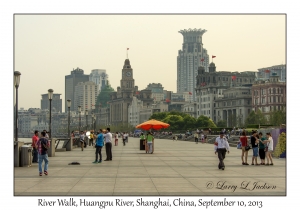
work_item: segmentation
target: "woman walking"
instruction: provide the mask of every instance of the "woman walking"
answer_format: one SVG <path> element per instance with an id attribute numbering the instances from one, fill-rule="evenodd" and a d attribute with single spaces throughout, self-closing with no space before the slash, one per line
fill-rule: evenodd
<path id="1" fill-rule="evenodd" d="M 265 148 L 266 154 L 267 161 L 266 166 L 270 165 L 274 165 L 273 162 L 272 156 L 273 148 L 273 139 L 270 133 L 266 133 L 267 137 L 267 141 L 266 139 L 264 142 L 266 146 L 266 150 Z M 271 162 L 269 165 L 269 161 Z"/>
<path id="2" fill-rule="evenodd" d="M 248 139 L 245 133 L 246 132 L 242 132 L 242 136 L 241 134 L 240 139 L 242 151 L 241 160 L 242 158 L 242 165 L 250 165 L 247 162 L 248 154 L 248 150 L 244 149 L 246 148 L 247 145 L 248 147 Z"/>

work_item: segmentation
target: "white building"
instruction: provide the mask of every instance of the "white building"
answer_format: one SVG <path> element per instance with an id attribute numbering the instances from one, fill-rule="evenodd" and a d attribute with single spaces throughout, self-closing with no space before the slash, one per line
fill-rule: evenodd
<path id="1" fill-rule="evenodd" d="M 98 91 L 97 86 L 94 82 L 90 81 L 86 82 L 82 82 L 78 83 L 75 87 L 75 94 L 74 109 L 76 110 L 78 106 L 81 106 L 82 113 L 83 112 L 86 110 L 88 110 L 95 109 L 96 99 L 97 101 Z"/>
<path id="2" fill-rule="evenodd" d="M 90 74 L 89 77 L 89 81 L 95 82 L 94 83 L 97 85 L 98 95 L 101 91 L 102 87 L 105 87 L 106 84 L 107 86 L 108 76 L 106 73 L 106 70 L 104 69 L 93 69 Z"/>
<path id="3" fill-rule="evenodd" d="M 128 123 L 132 125 L 132 126 L 136 126 L 136 125 L 140 124 L 140 110 L 144 109 L 143 108 L 143 103 L 142 101 L 137 99 L 137 97 L 133 96 L 132 103 L 129 105 L 128 110 Z"/>
<path id="4" fill-rule="evenodd" d="M 209 54 L 208 56 L 207 51 L 203 46 L 202 39 L 202 35 L 207 31 L 203 29 L 187 29 L 178 31 L 183 35 L 183 40 L 182 49 L 178 51 L 177 62 L 177 93 L 190 92 L 189 99 L 188 101 L 195 101 L 196 99 L 195 89 L 196 85 L 196 80 L 197 72 L 199 65 L 204 66 L 206 72 L 208 72 L 209 58 Z"/>

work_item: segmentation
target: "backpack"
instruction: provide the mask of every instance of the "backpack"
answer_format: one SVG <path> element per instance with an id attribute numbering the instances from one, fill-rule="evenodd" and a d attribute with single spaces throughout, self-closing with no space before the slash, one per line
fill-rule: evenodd
<path id="1" fill-rule="evenodd" d="M 49 148 L 47 144 L 47 140 L 45 138 L 41 138 L 40 140 L 41 146 L 43 151 L 47 151 Z"/>

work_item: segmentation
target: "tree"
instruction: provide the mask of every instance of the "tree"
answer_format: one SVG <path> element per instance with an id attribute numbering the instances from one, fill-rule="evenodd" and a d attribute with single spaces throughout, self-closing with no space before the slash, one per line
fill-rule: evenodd
<path id="1" fill-rule="evenodd" d="M 108 105 L 108 101 L 110 101 L 111 100 L 110 95 L 110 93 L 114 92 L 114 90 L 109 84 L 107 85 L 103 88 L 102 89 L 100 93 L 97 98 L 96 105 L 96 106 L 99 105 L 102 107 L 100 108 L 106 108 Z"/>
<path id="2" fill-rule="evenodd" d="M 181 130 L 183 128 L 184 120 L 182 116 L 176 115 L 168 115 L 165 119 L 161 120 L 164 122 L 170 124 L 170 128 L 173 130 Z"/>
<path id="3" fill-rule="evenodd" d="M 270 124 L 273 125 L 278 126 L 282 124 L 286 124 L 286 112 L 284 112 L 281 110 L 276 110 L 278 111 L 274 111 L 270 113 Z"/>
<path id="4" fill-rule="evenodd" d="M 167 117 L 168 116 L 168 112 L 157 112 L 153 114 L 152 114 L 149 119 L 149 120 L 152 119 L 153 119 L 161 121 Z"/>
<path id="5" fill-rule="evenodd" d="M 185 130 L 189 130 L 195 128 L 196 126 L 196 119 L 193 117 L 189 115 L 187 115 L 183 117 L 184 124 L 183 127 Z"/>
<path id="6" fill-rule="evenodd" d="M 217 127 L 213 121 L 209 118 L 203 115 L 201 115 L 201 117 L 200 115 L 196 121 L 196 126 L 199 127 L 205 127 L 212 128 Z"/>
<path id="7" fill-rule="evenodd" d="M 255 111 L 250 112 L 246 119 L 245 123 L 248 125 L 249 124 L 266 124 L 266 119 L 260 110 L 259 111 L 259 108 L 257 112 L 253 112 Z"/>
<path id="8" fill-rule="evenodd" d="M 217 122 L 217 127 L 219 127 L 220 129 L 220 127 L 224 128 L 227 127 L 227 122 L 225 120 L 221 120 Z"/>

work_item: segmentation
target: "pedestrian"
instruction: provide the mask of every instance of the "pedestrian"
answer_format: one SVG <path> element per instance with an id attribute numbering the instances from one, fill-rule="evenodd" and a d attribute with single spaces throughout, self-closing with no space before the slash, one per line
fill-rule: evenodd
<path id="1" fill-rule="evenodd" d="M 112 134 L 110 132 L 110 128 L 108 128 L 107 127 L 106 132 L 103 136 L 105 137 L 105 141 L 106 155 L 107 155 L 106 160 L 103 161 L 112 161 Z"/>
<path id="2" fill-rule="evenodd" d="M 116 132 L 115 137 L 115 146 L 118 146 L 118 132 Z"/>
<path id="3" fill-rule="evenodd" d="M 263 165 L 265 165 L 265 153 L 266 155 L 265 150 L 265 146 L 264 141 L 266 140 L 265 136 L 264 138 L 261 131 L 259 134 L 259 155 L 261 162 L 260 164 Z"/>
<path id="4" fill-rule="evenodd" d="M 204 142 L 204 134 L 202 132 L 201 137 L 201 141 L 203 145 Z"/>
<path id="5" fill-rule="evenodd" d="M 97 135 L 97 138 L 95 138 L 95 149 L 96 147 L 95 154 L 95 161 L 91 163 L 101 163 L 102 161 L 102 153 L 101 153 L 103 145 L 104 145 L 104 141 L 102 131 L 102 129 L 98 130 L 101 132 Z M 99 155 L 99 160 L 98 157 L 98 153 Z"/>
<path id="6" fill-rule="evenodd" d="M 154 154 L 153 153 L 153 142 L 154 138 L 151 132 L 148 132 L 147 136 L 147 140 L 148 150 L 149 148 L 148 153 Z"/>
<path id="7" fill-rule="evenodd" d="M 36 145 L 36 149 L 38 150 L 39 172 L 39 176 L 42 176 L 42 166 L 44 160 L 44 174 L 47 175 L 48 175 L 48 162 L 49 164 L 48 157 L 48 149 L 50 148 L 50 144 L 49 140 L 45 138 L 46 134 L 44 131 L 42 132 L 41 133 L 41 138 L 37 141 Z"/>
<path id="8" fill-rule="evenodd" d="M 32 163 L 38 163 L 38 151 L 36 147 L 36 143 L 37 143 L 39 139 L 38 135 L 39 137 L 39 131 L 35 130 L 34 135 L 32 138 L 32 146 L 33 150 L 32 154 L 33 156 Z"/>
<path id="9" fill-rule="evenodd" d="M 94 136 L 94 132 L 95 131 L 91 130 L 90 133 L 89 146 L 93 146 L 94 144 L 93 145 Z"/>
<path id="10" fill-rule="evenodd" d="M 240 140 L 242 152 L 241 158 L 242 160 L 242 165 L 250 165 L 247 162 L 248 154 L 248 150 L 244 149 L 246 148 L 247 145 L 248 147 L 248 139 L 245 133 L 246 132 L 242 132 L 242 135 L 240 136 Z"/>
<path id="11" fill-rule="evenodd" d="M 274 165 L 273 162 L 272 156 L 273 148 L 273 139 L 270 133 L 266 133 L 267 137 L 267 141 L 266 139 L 264 142 L 266 146 L 266 153 L 267 163 L 265 164 L 266 166 L 273 165 Z M 269 165 L 269 161 L 271 162 Z"/>
<path id="12" fill-rule="evenodd" d="M 254 165 L 254 161 L 255 161 L 255 165 L 259 166 L 258 165 L 260 164 L 257 163 L 258 151 L 258 144 L 259 140 L 258 139 L 257 132 L 258 131 L 254 130 L 252 132 L 251 140 L 251 144 L 253 152 L 252 163 L 251 165 Z"/>
<path id="13" fill-rule="evenodd" d="M 45 130 L 42 131 L 46 133 L 45 138 L 48 139 L 49 139 L 49 135 L 48 134 L 50 133 Z"/>
<path id="14" fill-rule="evenodd" d="M 219 153 L 218 154 L 219 161 L 218 168 L 223 170 L 225 169 L 224 158 L 225 160 L 226 151 L 227 151 L 229 155 L 229 149 L 230 151 L 229 145 L 227 140 L 224 136 L 224 133 L 222 132 L 220 132 L 220 136 L 216 138 L 216 140 L 214 146 L 215 154 Z"/>
<path id="15" fill-rule="evenodd" d="M 198 139 L 199 137 L 197 132 L 194 133 L 195 143 L 198 144 Z"/>
<path id="16" fill-rule="evenodd" d="M 125 142 L 126 140 L 126 133 L 124 131 L 122 134 L 123 146 L 127 145 L 126 144 Z"/>
<path id="17" fill-rule="evenodd" d="M 81 148 L 83 152 L 84 144 L 84 140 L 85 136 L 83 131 L 82 130 L 80 136 Z"/>

